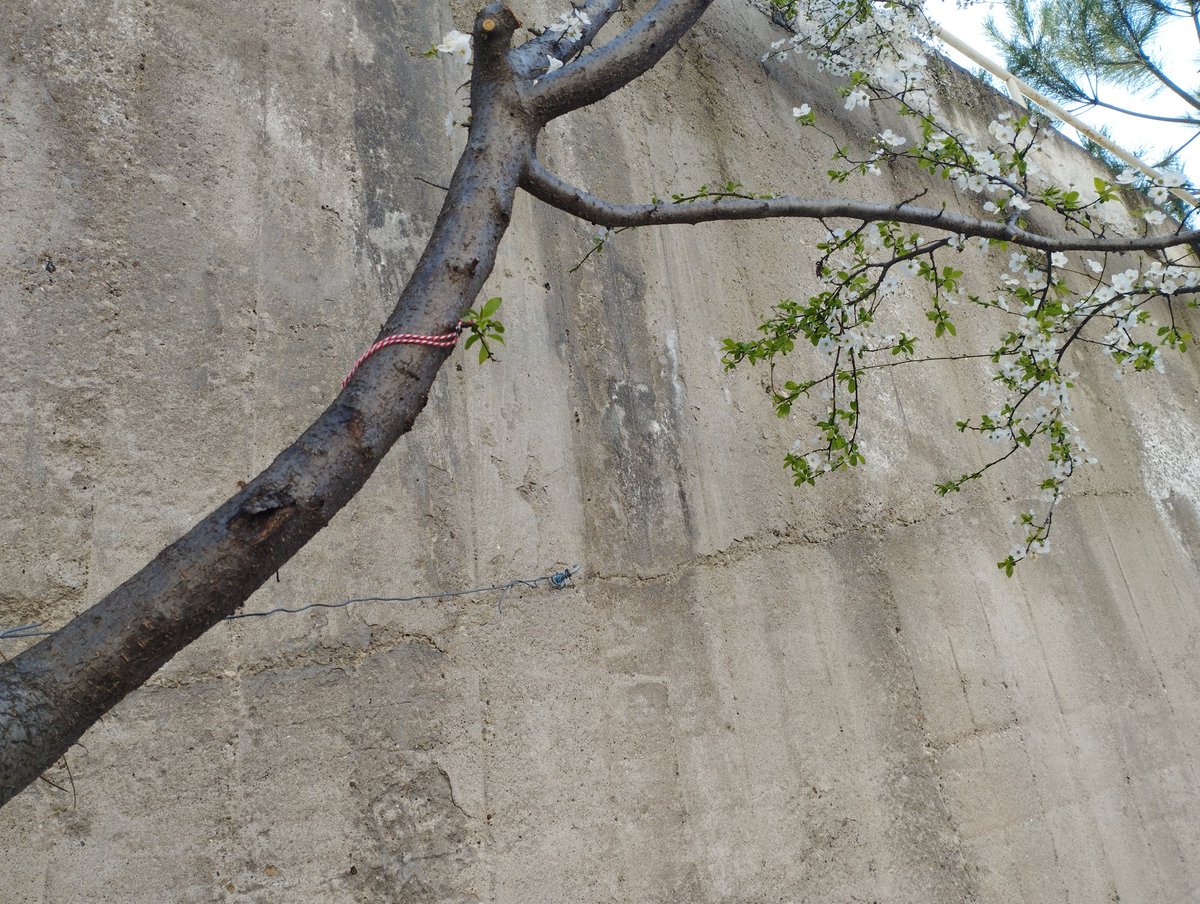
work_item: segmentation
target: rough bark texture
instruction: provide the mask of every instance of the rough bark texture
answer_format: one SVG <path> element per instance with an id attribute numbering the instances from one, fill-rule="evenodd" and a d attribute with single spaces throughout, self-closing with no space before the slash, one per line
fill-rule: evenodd
<path id="1" fill-rule="evenodd" d="M 232 612 L 315 535 L 359 491 L 397 439 L 412 428 L 448 351 L 399 345 L 386 348 L 367 360 L 331 406 L 260 475 L 109 595 L 48 638 L 0 668 L 0 806 L 59 759 L 90 725 L 188 644 Z M 516 192 L 547 120 L 592 103 L 647 72 L 690 28 L 713 0 L 660 0 L 643 18 L 598 51 L 547 78 L 533 81 L 530 56 L 513 53 L 512 40 L 521 23 L 506 5 L 492 2 L 475 17 L 469 137 L 424 251 L 381 333 L 445 333 L 465 314 L 492 271 L 499 243 L 509 224 Z M 608 3 L 595 2 L 596 20 L 579 42 L 592 37 L 616 9 Z M 579 51 L 581 45 L 565 42 L 548 48 L 564 59 Z"/>
<path id="2" fill-rule="evenodd" d="M 409 429 L 425 405 L 433 379 L 448 355 L 448 350 L 394 345 L 369 358 L 344 390 L 307 431 L 256 478 L 117 589 L 48 638 L 0 667 L 0 805 L 8 800 L 63 755 L 91 724 L 196 638 L 233 611 L 314 536 L 360 490 L 394 442 Z M 452 327 L 474 300 L 492 270 L 499 241 L 507 228 L 521 173 L 534 146 L 537 121 L 523 110 L 507 55 L 518 22 L 506 7 L 495 3 L 478 14 L 475 30 L 475 64 L 471 92 L 472 125 L 468 142 L 425 250 L 380 336 L 395 332 L 440 333 Z"/>

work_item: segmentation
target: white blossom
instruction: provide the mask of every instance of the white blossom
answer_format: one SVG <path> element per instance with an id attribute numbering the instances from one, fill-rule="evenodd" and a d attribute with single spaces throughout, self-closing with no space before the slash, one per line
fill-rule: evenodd
<path id="1" fill-rule="evenodd" d="M 1137 269 L 1130 268 L 1118 274 L 1113 275 L 1110 280 L 1112 288 L 1119 294 L 1127 294 L 1131 292 L 1135 281 L 1140 273 Z"/>
<path id="2" fill-rule="evenodd" d="M 435 50 L 440 54 L 459 57 L 465 63 L 470 63 L 472 54 L 471 47 L 471 36 L 453 29 L 445 35 L 441 43 L 435 46 Z"/>
<path id="3" fill-rule="evenodd" d="M 983 173 L 968 173 L 964 171 L 959 173 L 954 180 L 961 190 L 977 193 L 981 193 L 988 185 L 988 179 Z"/>
<path id="4" fill-rule="evenodd" d="M 1004 144 L 1009 144 L 1015 141 L 1016 137 L 1016 133 L 1014 129 L 1005 122 L 994 120 L 988 125 L 988 131 L 999 141 Z"/>
<path id="5" fill-rule="evenodd" d="M 859 106 L 867 106 L 870 101 L 869 95 L 863 89 L 859 88 L 852 91 L 847 97 L 844 106 L 847 111 L 852 111 Z"/>
<path id="6" fill-rule="evenodd" d="M 583 26 L 591 24 L 591 19 L 586 14 L 579 10 L 572 10 L 571 12 L 561 14 L 558 22 L 550 26 L 547 30 L 560 35 L 564 40 L 575 41 L 582 39 Z"/>

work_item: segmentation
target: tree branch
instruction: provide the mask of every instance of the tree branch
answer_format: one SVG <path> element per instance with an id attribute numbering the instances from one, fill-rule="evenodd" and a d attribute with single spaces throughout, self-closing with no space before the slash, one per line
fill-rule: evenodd
<path id="1" fill-rule="evenodd" d="M 562 31 L 550 26 L 541 34 L 512 51 L 510 57 L 515 70 L 524 77 L 531 78 L 542 76 L 548 68 L 548 57 L 564 63 L 579 53 L 592 42 L 611 17 L 622 8 L 622 0 L 590 0 L 575 9 L 591 21 L 584 24 L 579 39 L 568 39 Z"/>
<path id="2" fill-rule="evenodd" d="M 521 187 L 543 202 L 599 226 L 611 228 L 703 223 L 712 221 L 781 218 L 823 219 L 842 218 L 865 222 L 893 221 L 976 237 L 999 240 L 1046 251 L 1090 251 L 1098 253 L 1160 250 L 1200 241 L 1200 230 L 1138 238 L 1105 239 L 1044 235 L 1012 225 L 971 217 L 948 210 L 835 199 L 811 199 L 783 196 L 766 199 L 718 198 L 679 203 L 615 204 L 602 200 L 550 173 L 534 157 L 522 177 Z"/>
<path id="3" fill-rule="evenodd" d="M 1138 30 L 1130 19 L 1127 8 L 1124 4 L 1117 4 L 1117 14 L 1125 32 L 1130 52 L 1166 87 L 1194 108 L 1200 109 L 1200 98 L 1175 83 L 1146 53 L 1143 45 L 1147 37 Z"/>
<path id="4" fill-rule="evenodd" d="M 0 806 L 53 764 L 93 723 L 188 644 L 232 612 L 315 535 L 358 492 L 395 441 L 413 426 L 449 350 L 395 345 L 368 359 L 320 417 L 262 473 L 118 588 L 49 637 L 0 666 Z M 475 25 L 476 62 L 472 80 L 473 125 L 429 242 L 381 335 L 396 331 L 441 332 L 449 328 L 473 302 L 494 265 L 497 248 L 508 224 L 521 172 L 532 151 L 537 122 L 523 110 L 507 54 L 517 20 L 503 4 L 493 3 L 480 12 Z"/>
<path id="5" fill-rule="evenodd" d="M 632 81 L 653 67 L 691 28 L 713 0 L 661 0 L 627 30 L 599 49 L 541 79 L 527 96 L 531 111 L 546 121 L 597 101 Z"/>
<path id="6" fill-rule="evenodd" d="M 1087 105 L 1096 106 L 1122 113 L 1122 114 L 1147 120 L 1187 126 L 1200 126 L 1200 119 L 1189 116 L 1169 116 L 1159 115 L 1133 110 L 1110 103 L 1099 98 L 1097 93 L 1094 89 L 1091 94 L 1085 96 L 1081 102 Z"/>

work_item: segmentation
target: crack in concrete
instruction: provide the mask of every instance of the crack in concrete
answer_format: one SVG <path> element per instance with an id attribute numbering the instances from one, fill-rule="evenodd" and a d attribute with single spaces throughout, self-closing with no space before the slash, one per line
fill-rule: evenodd
<path id="1" fill-rule="evenodd" d="M 967 504 L 959 508 L 943 511 L 937 511 L 914 517 L 895 515 L 885 519 L 844 526 L 831 525 L 824 531 L 801 531 L 793 524 L 735 538 L 722 548 L 678 562 L 671 566 L 651 573 L 633 572 L 588 573 L 587 578 L 593 581 L 626 581 L 640 583 L 671 582 L 690 569 L 698 567 L 723 567 L 739 563 L 756 554 L 795 546 L 822 547 L 853 535 L 872 534 L 879 535 L 893 530 L 912 527 L 943 518 L 954 517 L 983 510 L 984 506 Z M 1093 498 L 1126 498 L 1137 495 L 1131 490 L 1118 488 L 1111 490 L 1086 490 L 1071 494 L 1070 499 Z"/>
<path id="2" fill-rule="evenodd" d="M 370 658 L 408 646 L 427 647 L 441 655 L 447 655 L 447 650 L 431 635 L 418 632 L 391 632 L 378 627 L 372 629 L 373 638 L 365 647 L 351 651 L 321 647 L 286 653 L 252 662 L 233 670 L 212 669 L 174 676 L 155 676 L 142 685 L 145 690 L 178 690 L 205 683 L 251 678 L 267 673 L 317 667 L 333 671 L 355 670 Z M 376 631 L 393 635 L 388 637 L 374 637 Z"/>
<path id="3" fill-rule="evenodd" d="M 470 813 L 459 804 L 455 796 L 452 782 L 447 770 L 439 764 L 433 763 L 434 767 L 445 781 L 449 800 L 452 806 L 462 814 L 465 818 L 476 821 L 479 817 Z"/>
<path id="4" fill-rule="evenodd" d="M 983 506 L 967 504 L 957 509 L 931 512 L 911 518 L 901 515 L 850 525 L 831 525 L 824 531 L 798 530 L 794 524 L 734 538 L 725 547 L 687 559 L 655 572 L 593 572 L 586 575 L 587 582 L 604 583 L 649 584 L 674 583 L 695 569 L 728 567 L 745 561 L 755 555 L 780 551 L 792 547 L 821 547 L 849 536 L 872 534 L 879 535 L 897 529 L 905 529 L 942 518 L 955 517 L 983 510 Z M 447 656 L 448 650 L 434 634 L 393 629 L 385 625 L 369 625 L 372 636 L 366 647 L 351 651 L 321 647 L 281 654 L 241 666 L 232 674 L 225 670 L 211 669 L 184 675 L 151 678 L 143 687 L 153 690 L 177 690 L 205 683 L 250 678 L 266 673 L 304 668 L 356 669 L 369 658 L 398 649 L 403 645 L 420 645 Z M 1087 490 L 1075 493 L 1070 498 L 1125 498 L 1135 495 L 1131 490 L 1118 488 L 1109 490 Z M 455 619 L 438 634 L 454 630 L 458 623 Z"/>

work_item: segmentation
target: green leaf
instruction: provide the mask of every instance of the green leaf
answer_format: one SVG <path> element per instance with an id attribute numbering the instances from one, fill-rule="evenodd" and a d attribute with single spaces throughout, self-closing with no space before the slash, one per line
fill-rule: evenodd
<path id="1" fill-rule="evenodd" d="M 502 297 L 491 297 L 484 305 L 481 311 L 481 319 L 485 319 L 491 317 L 498 309 L 502 302 Z"/>

